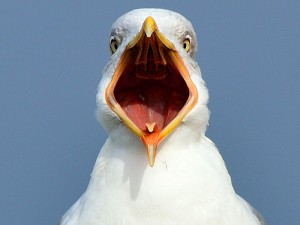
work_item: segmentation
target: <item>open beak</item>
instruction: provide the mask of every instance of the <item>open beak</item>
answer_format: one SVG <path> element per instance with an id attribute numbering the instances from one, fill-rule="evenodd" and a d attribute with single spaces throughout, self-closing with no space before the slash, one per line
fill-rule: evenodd
<path id="1" fill-rule="evenodd" d="M 140 138 L 146 147 L 149 164 L 153 168 L 157 149 L 160 142 L 172 132 L 175 128 L 179 126 L 183 119 L 190 111 L 196 103 L 198 98 L 198 92 L 190 77 L 190 75 L 183 61 L 172 42 L 171 42 L 159 31 L 155 20 L 151 17 L 147 17 L 144 22 L 141 30 L 137 35 L 126 47 L 115 70 L 111 81 L 106 90 L 105 97 L 107 102 L 110 107 L 130 130 Z"/>

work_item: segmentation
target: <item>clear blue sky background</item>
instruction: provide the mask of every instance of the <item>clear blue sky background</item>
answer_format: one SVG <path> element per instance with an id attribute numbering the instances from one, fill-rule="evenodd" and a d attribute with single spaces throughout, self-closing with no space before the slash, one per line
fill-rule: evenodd
<path id="1" fill-rule="evenodd" d="M 85 191 L 94 162 L 107 136 L 96 120 L 94 114 L 96 89 L 101 77 L 102 70 L 109 57 L 108 42 L 110 26 L 120 15 L 134 8 L 149 7 L 160 7 L 177 11 L 186 16 L 193 23 L 198 35 L 199 45 L 198 60 L 210 91 L 210 100 L 209 107 L 212 113 L 207 136 L 211 138 L 219 148 L 226 162 L 234 183 L 235 189 L 262 213 L 270 225 L 300 225 L 300 116 L 300 1 L 153 1 L 46 1 L 27 1 L 1 0 L 0 5 L 0 216 L 0 225 L 53 225 L 76 200 Z"/>

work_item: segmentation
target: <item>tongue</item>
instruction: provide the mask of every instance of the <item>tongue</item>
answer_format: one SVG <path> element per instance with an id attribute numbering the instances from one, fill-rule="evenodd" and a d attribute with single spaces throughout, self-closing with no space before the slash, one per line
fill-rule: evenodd
<path id="1" fill-rule="evenodd" d="M 128 90 L 122 94 L 124 98 L 120 97 L 118 102 L 126 113 L 128 117 L 132 120 L 139 129 L 147 133 L 154 133 L 159 132 L 165 128 L 176 116 L 185 103 L 184 101 L 180 100 L 181 99 L 176 92 L 165 86 L 160 85 L 159 82 L 155 82 L 151 85 L 143 85 L 136 89 Z"/>

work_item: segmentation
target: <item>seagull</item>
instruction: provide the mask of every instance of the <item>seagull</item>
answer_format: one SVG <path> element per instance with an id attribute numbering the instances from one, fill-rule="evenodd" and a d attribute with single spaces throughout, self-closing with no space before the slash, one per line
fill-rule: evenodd
<path id="1" fill-rule="evenodd" d="M 223 159 L 213 142 L 205 136 L 210 113 L 207 106 L 208 100 L 208 91 L 195 58 L 197 47 L 196 35 L 192 25 L 186 18 L 175 12 L 162 9 L 136 9 L 121 16 L 112 26 L 109 42 L 111 57 L 104 70 L 97 94 L 97 117 L 109 135 L 96 161 L 87 190 L 65 214 L 59 224 L 64 225 L 228 225 L 265 225 L 264 219 L 256 210 L 235 192 Z"/>

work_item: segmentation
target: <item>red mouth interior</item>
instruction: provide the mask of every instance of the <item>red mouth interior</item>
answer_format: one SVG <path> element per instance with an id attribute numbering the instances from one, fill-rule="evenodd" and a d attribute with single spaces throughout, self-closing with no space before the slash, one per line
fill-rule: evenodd
<path id="1" fill-rule="evenodd" d="M 155 124 L 153 132 L 159 132 L 165 128 L 178 114 L 185 104 L 189 96 L 189 90 L 184 80 L 172 62 L 165 65 L 154 63 L 153 58 L 148 52 L 148 59 L 146 64 L 135 65 L 133 56 L 132 62 L 127 63 L 127 65 L 124 71 L 120 76 L 115 87 L 114 92 L 115 99 L 128 116 L 139 129 L 147 133 L 150 130 L 146 128 L 146 124 Z"/>

